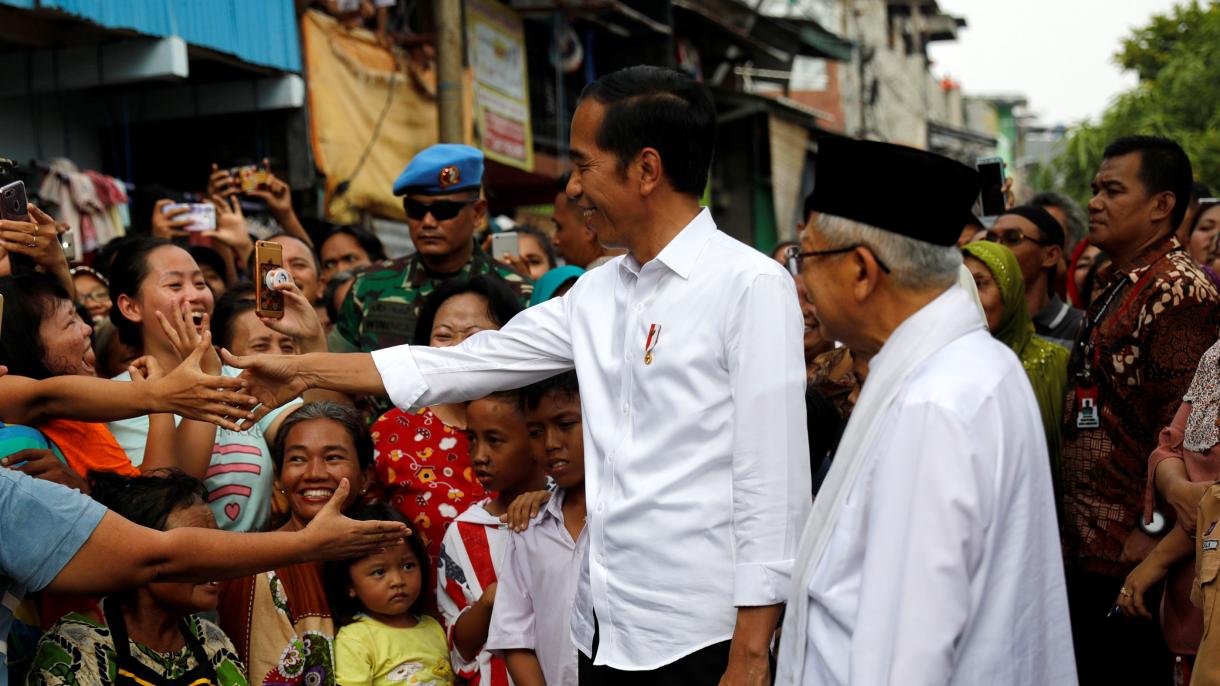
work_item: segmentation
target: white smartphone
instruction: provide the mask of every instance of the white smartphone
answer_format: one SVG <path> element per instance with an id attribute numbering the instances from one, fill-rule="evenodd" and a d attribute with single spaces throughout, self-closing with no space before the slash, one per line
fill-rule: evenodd
<path id="1" fill-rule="evenodd" d="M 492 235 L 492 258 L 498 258 L 507 254 L 520 255 L 519 242 L 519 235 L 515 232 L 501 232 Z"/>
<path id="2" fill-rule="evenodd" d="M 66 258 L 70 263 L 79 264 L 83 259 L 83 253 L 81 243 L 78 237 L 78 230 L 74 227 L 70 227 L 59 236 L 60 242 Z"/>

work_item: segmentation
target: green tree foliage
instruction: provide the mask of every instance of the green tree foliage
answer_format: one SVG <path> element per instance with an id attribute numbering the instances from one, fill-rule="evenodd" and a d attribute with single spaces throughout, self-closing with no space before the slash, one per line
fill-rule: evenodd
<path id="1" fill-rule="evenodd" d="M 1194 0 L 1173 8 L 1167 15 L 1156 15 L 1148 25 L 1137 29 L 1123 43 L 1114 60 L 1125 69 L 1135 71 L 1141 80 L 1136 87 L 1118 96 L 1097 122 L 1087 121 L 1068 132 L 1062 151 L 1048 166 L 1032 170 L 1030 180 L 1036 188 L 1057 187 L 1083 203 L 1091 196 L 1089 186 L 1101 160 L 1102 151 L 1108 142 L 1122 135 L 1147 134 L 1167 136 L 1179 142 L 1190 156 L 1196 178 L 1220 192 L 1220 1 L 1214 0 L 1203 5 Z"/>

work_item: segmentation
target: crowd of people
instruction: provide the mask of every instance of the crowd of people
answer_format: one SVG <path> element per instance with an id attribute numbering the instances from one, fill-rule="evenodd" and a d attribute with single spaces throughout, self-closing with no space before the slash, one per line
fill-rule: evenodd
<path id="1" fill-rule="evenodd" d="M 1220 684 L 1220 641 L 1210 632 L 1220 560 L 1220 207 L 1175 141 L 1136 134 L 1107 147 L 1086 208 L 1048 189 L 991 217 L 977 217 L 978 173 L 954 160 L 892 144 L 824 138 L 797 240 L 766 255 L 723 234 L 702 199 L 713 152 L 715 110 L 706 87 L 672 70 L 639 66 L 605 76 L 586 87 L 571 123 L 571 171 L 556 188 L 552 227 L 496 227 L 516 235 L 516 252 L 494 253 L 479 149 L 438 143 L 412 158 L 395 183 L 415 252 L 390 260 L 376 235 L 359 225 L 304 228 L 287 187 L 264 160 L 265 183 L 251 189 L 220 164 L 200 171 L 201 194 L 215 210 L 215 229 L 200 232 L 171 199 L 78 264 L 69 264 L 58 238 L 66 208 L 31 202 L 27 220 L 0 219 L 0 684 L 549 684 Z M 283 251 L 282 315 L 270 317 L 260 302 L 255 235 Z M 870 196 L 878 167 L 910 180 L 885 204 Z"/>

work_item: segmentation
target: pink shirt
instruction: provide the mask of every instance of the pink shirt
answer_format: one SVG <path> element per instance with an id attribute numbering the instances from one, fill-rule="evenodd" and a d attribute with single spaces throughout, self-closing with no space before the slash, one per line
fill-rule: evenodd
<path id="1" fill-rule="evenodd" d="M 1173 565 L 1169 570 L 1161 611 L 1162 629 L 1169 648 L 1175 654 L 1194 655 L 1202 638 L 1203 622 L 1201 610 L 1190 602 L 1190 596 L 1195 570 L 1194 557 L 1187 557 Z M 1150 515 L 1156 501 L 1154 479 L 1157 466 L 1167 458 L 1183 459 L 1188 477 L 1192 482 L 1211 482 L 1220 480 L 1220 443 L 1202 455 L 1183 447 L 1183 435 L 1193 404 L 1184 401 L 1170 424 L 1160 432 L 1157 447 L 1148 458 L 1148 474 L 1145 498 L 1145 519 Z"/>

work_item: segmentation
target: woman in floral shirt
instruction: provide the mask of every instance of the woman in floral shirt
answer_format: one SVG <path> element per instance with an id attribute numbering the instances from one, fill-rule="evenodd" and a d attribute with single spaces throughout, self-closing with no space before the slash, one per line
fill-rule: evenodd
<path id="1" fill-rule="evenodd" d="M 448 524 L 471 504 L 485 497 L 484 491 L 472 474 L 468 442 L 465 430 L 465 403 L 425 408 L 418 412 L 394 409 L 381 416 L 372 426 L 376 470 L 390 503 L 406 516 L 423 538 L 435 567 L 442 537 Z M 468 279 L 456 279 L 444 283 L 429 296 L 422 307 L 415 334 L 415 344 L 436 347 L 455 346 L 481 330 L 497 330 L 520 311 L 515 295 L 500 281 L 485 274 Z"/>

